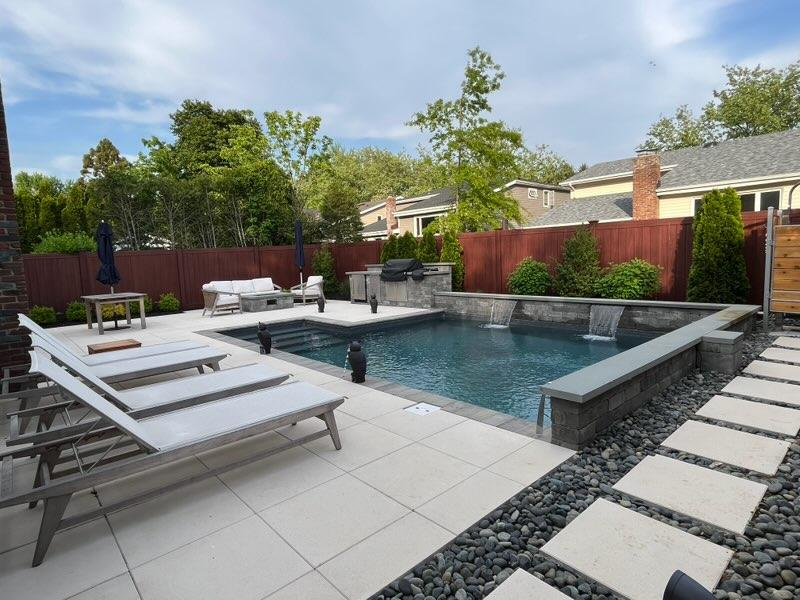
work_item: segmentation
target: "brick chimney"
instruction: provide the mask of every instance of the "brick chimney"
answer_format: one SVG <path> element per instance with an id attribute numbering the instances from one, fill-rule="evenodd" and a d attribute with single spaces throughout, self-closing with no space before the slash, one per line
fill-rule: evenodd
<path id="1" fill-rule="evenodd" d="M 16 313 L 28 311 L 28 304 L 23 264 L 21 256 L 15 202 L 13 194 L 8 140 L 2 96 L 2 90 L 0 86 L 0 365 L 7 366 L 29 362 L 26 348 L 29 344 L 27 337 L 19 328 Z"/>
<path id="2" fill-rule="evenodd" d="M 660 156 L 654 151 L 645 149 L 638 152 L 634 160 L 633 177 L 633 194 L 632 198 L 633 210 L 633 220 L 657 219 L 659 202 L 656 191 L 660 178 Z"/>
<path id="3" fill-rule="evenodd" d="M 395 215 L 396 207 L 396 198 L 393 196 L 387 196 L 385 203 L 385 208 L 387 229 L 390 235 L 393 229 L 397 228 L 397 219 Z"/>

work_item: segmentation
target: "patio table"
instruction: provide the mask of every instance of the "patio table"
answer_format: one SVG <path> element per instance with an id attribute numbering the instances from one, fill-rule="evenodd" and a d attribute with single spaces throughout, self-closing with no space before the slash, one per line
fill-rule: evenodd
<path id="1" fill-rule="evenodd" d="M 146 294 L 142 293 L 129 292 L 125 293 L 118 293 L 102 294 L 82 296 L 81 299 L 84 301 L 88 328 L 92 330 L 92 307 L 94 307 L 96 313 L 99 335 L 104 335 L 104 330 L 102 312 L 102 306 L 107 305 L 124 304 L 127 324 L 131 324 L 130 302 L 139 301 L 140 319 L 141 329 L 146 329 L 146 319 L 144 301 Z"/>

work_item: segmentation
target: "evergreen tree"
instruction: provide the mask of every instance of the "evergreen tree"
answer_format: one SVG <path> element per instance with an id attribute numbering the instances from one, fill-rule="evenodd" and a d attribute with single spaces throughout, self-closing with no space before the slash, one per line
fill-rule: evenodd
<path id="1" fill-rule="evenodd" d="M 561 296 L 572 297 L 591 297 L 595 295 L 595 288 L 602 274 L 600 263 L 600 252 L 595 237 L 587 227 L 581 227 L 569 238 L 564 243 L 562 260 L 556 267 L 554 286 L 556 293 Z"/>
<path id="2" fill-rule="evenodd" d="M 398 235 L 394 233 L 389 236 L 382 249 L 379 262 L 384 263 L 387 261 L 398 257 L 397 251 L 398 251 Z"/>
<path id="3" fill-rule="evenodd" d="M 443 262 L 454 263 L 452 270 L 452 287 L 453 291 L 463 291 L 464 287 L 464 277 L 463 248 L 460 243 L 456 234 L 452 231 L 446 231 L 443 235 L 443 242 L 440 260 Z"/>
<path id="4" fill-rule="evenodd" d="M 430 263 L 439 261 L 435 236 L 430 229 L 426 228 L 423 232 L 423 234 L 417 250 L 417 259 L 424 263 Z"/>
<path id="5" fill-rule="evenodd" d="M 415 237 L 410 231 L 406 231 L 398 240 L 397 245 L 397 258 L 416 258 L 417 254 L 417 242 Z"/>
<path id="6" fill-rule="evenodd" d="M 692 263 L 689 274 L 687 300 L 697 302 L 728 303 L 745 303 L 749 287 L 744 256 L 744 230 L 741 214 L 741 200 L 736 192 L 730 188 L 721 190 L 713 190 L 705 195 L 694 219 L 693 226 L 694 235 L 692 253 Z"/>

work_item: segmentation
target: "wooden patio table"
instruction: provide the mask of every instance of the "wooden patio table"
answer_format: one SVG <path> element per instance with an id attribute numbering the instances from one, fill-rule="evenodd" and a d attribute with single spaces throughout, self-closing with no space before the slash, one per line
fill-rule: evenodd
<path id="1" fill-rule="evenodd" d="M 89 329 L 92 329 L 92 307 L 93 305 L 96 313 L 99 335 L 104 335 L 104 330 L 102 312 L 102 305 L 124 304 L 127 324 L 131 324 L 130 302 L 139 301 L 141 329 L 146 329 L 146 320 L 144 303 L 145 293 L 126 292 L 118 293 L 102 294 L 82 296 L 81 298 L 84 302 L 86 311 L 87 325 Z"/>

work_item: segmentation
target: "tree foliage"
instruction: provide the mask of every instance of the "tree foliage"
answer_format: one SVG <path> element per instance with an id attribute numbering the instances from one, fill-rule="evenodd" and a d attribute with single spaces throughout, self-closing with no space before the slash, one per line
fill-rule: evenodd
<path id="1" fill-rule="evenodd" d="M 650 127 L 646 140 L 641 147 L 659 151 L 671 150 L 705 144 L 715 139 L 714 125 L 705 114 L 695 118 L 692 111 L 687 105 L 682 105 L 677 108 L 674 116 L 670 117 L 662 116 Z"/>
<path id="2" fill-rule="evenodd" d="M 557 294 L 561 296 L 574 297 L 594 297 L 596 286 L 602 274 L 600 263 L 600 252 L 595 237 L 587 227 L 579 227 L 573 235 L 564 242 L 562 260 L 557 265 L 555 271 L 554 287 Z"/>
<path id="3" fill-rule="evenodd" d="M 440 259 L 441 262 L 455 263 L 452 269 L 452 287 L 453 291 L 463 291 L 464 287 L 464 275 L 465 269 L 463 259 L 463 249 L 455 232 L 451 231 L 446 231 L 443 235 L 443 242 Z"/>
<path id="4" fill-rule="evenodd" d="M 380 262 L 384 263 L 389 260 L 398 258 L 398 245 L 399 239 L 396 233 L 391 233 L 381 249 Z"/>
<path id="5" fill-rule="evenodd" d="M 336 275 L 336 265 L 334 256 L 327 244 L 323 244 L 321 248 L 314 255 L 312 262 L 312 267 L 315 274 L 323 277 L 323 292 L 326 297 L 331 297 L 339 293 L 340 289 L 340 284 Z"/>
<path id="6" fill-rule="evenodd" d="M 533 151 L 526 148 L 521 151 L 518 160 L 517 178 L 542 183 L 556 185 L 575 174 L 575 169 L 568 161 L 554 152 L 546 145 L 539 145 Z"/>
<path id="7" fill-rule="evenodd" d="M 642 259 L 636 258 L 626 262 L 612 265 L 597 283 L 596 290 L 597 295 L 603 298 L 626 299 L 647 299 L 655 297 L 661 289 L 661 268 Z"/>
<path id="8" fill-rule="evenodd" d="M 744 228 L 741 216 L 741 199 L 733 189 L 728 188 L 721 190 L 713 190 L 705 195 L 694 218 L 693 231 L 692 263 L 689 274 L 687 300 L 697 302 L 728 303 L 740 303 L 745 302 L 749 288 L 744 255 Z"/>
<path id="9" fill-rule="evenodd" d="M 508 276 L 507 286 L 510 293 L 524 295 L 535 295 L 539 296 L 547 294 L 553 283 L 548 267 L 545 263 L 537 261 L 530 257 L 527 257 L 520 262 L 512 273 Z"/>
<path id="10" fill-rule="evenodd" d="M 406 231 L 403 235 L 399 237 L 397 241 L 396 254 L 395 258 L 400 258 L 407 259 L 416 258 L 417 254 L 417 241 L 413 234 L 409 231 Z"/>
<path id="11" fill-rule="evenodd" d="M 427 228 L 423 232 L 422 238 L 420 239 L 417 250 L 417 259 L 424 263 L 430 263 L 437 262 L 439 259 L 434 232 Z"/>

